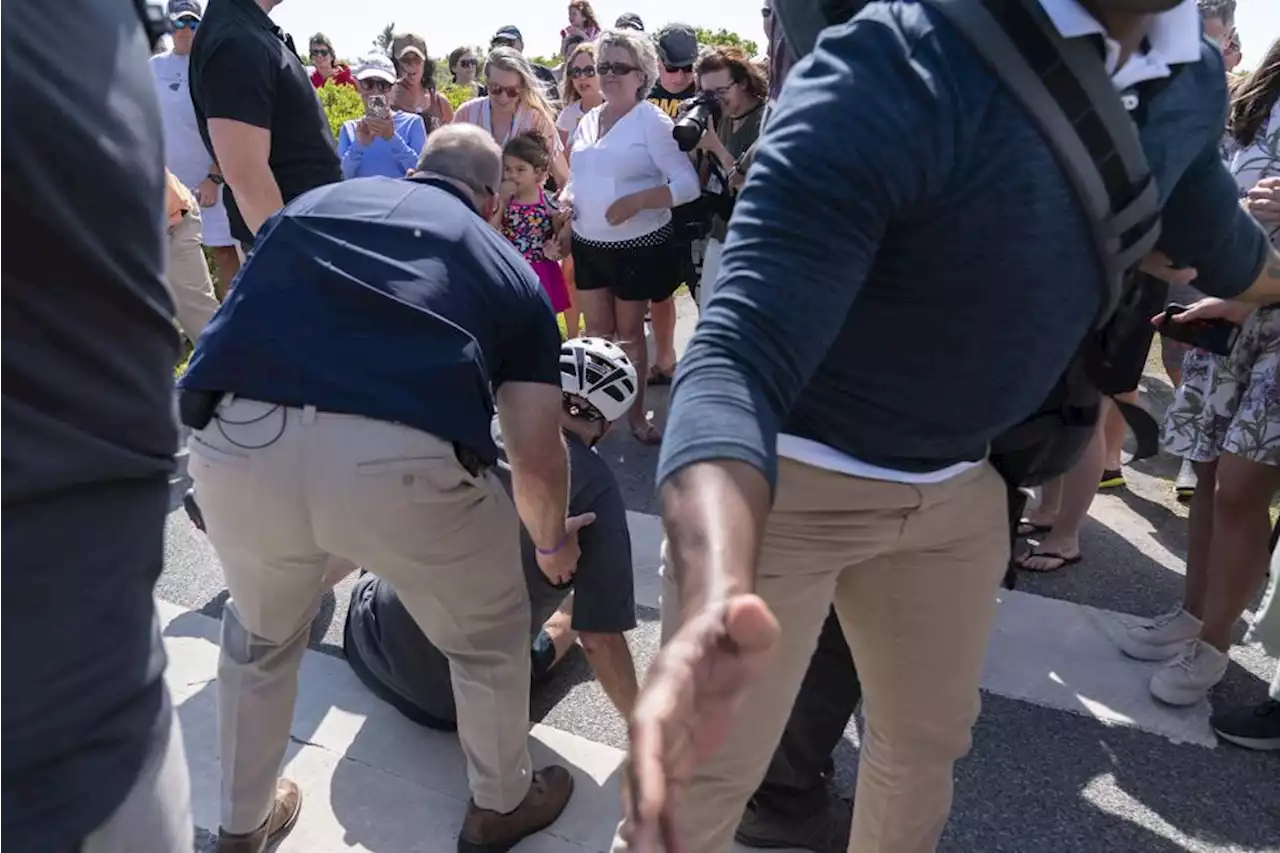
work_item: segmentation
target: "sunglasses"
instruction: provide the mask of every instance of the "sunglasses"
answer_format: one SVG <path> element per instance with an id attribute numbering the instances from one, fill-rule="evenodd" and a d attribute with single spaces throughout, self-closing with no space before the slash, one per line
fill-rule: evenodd
<path id="1" fill-rule="evenodd" d="M 694 69 L 693 64 L 685 65 L 674 65 L 666 64 L 664 67 L 668 73 L 692 73 Z"/>
<path id="2" fill-rule="evenodd" d="M 457 63 L 459 67 L 468 68 L 475 68 L 477 64 L 477 60 L 474 58 L 460 59 Z"/>
<path id="3" fill-rule="evenodd" d="M 568 72 L 569 77 L 573 79 L 584 78 L 594 78 L 597 74 L 597 68 L 591 64 L 586 66 L 579 66 L 571 67 Z"/>
<path id="4" fill-rule="evenodd" d="M 383 80 L 373 79 L 367 79 L 358 81 L 361 88 L 366 91 L 384 93 L 390 92 L 394 85 Z"/>
<path id="5" fill-rule="evenodd" d="M 602 76 L 625 76 L 631 73 L 639 70 L 638 66 L 622 63 L 609 63 L 599 63 L 596 67 L 596 72 Z"/>
<path id="6" fill-rule="evenodd" d="M 327 57 L 332 56 L 332 51 L 327 48 L 314 48 L 310 50 L 310 56 Z"/>
<path id="7" fill-rule="evenodd" d="M 178 30 L 188 29 L 195 33 L 200 23 L 198 20 L 189 18 L 182 18 L 172 21 L 173 29 Z"/>
<path id="8" fill-rule="evenodd" d="M 504 95 L 511 98 L 516 98 L 520 96 L 522 92 L 521 86 L 501 86 L 490 83 L 486 86 L 491 95 Z"/>
<path id="9" fill-rule="evenodd" d="M 502 38 L 492 40 L 490 44 L 491 48 L 498 47 L 514 47 L 516 42 L 510 39 Z"/>

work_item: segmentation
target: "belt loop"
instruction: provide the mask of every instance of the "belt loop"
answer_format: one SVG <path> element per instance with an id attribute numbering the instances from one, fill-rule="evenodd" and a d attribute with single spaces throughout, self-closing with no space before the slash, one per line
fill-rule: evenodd
<path id="1" fill-rule="evenodd" d="M 303 407 L 302 422 L 303 425 L 311 425 L 315 423 L 317 415 L 317 408 L 313 405 L 306 405 Z"/>

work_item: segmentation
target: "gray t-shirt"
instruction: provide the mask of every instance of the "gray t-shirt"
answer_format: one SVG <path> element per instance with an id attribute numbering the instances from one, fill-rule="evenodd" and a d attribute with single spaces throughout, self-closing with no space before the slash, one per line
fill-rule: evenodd
<path id="1" fill-rule="evenodd" d="M 574 435 L 566 434 L 570 471 L 570 515 L 593 512 L 597 520 L 579 533 L 581 553 L 574 585 L 575 594 L 573 624 L 575 630 L 617 634 L 635 627 L 634 593 L 630 544 L 625 507 L 616 481 L 606 462 Z M 424 635 L 387 582 L 369 573 L 359 580 L 351 598 L 346 625 L 346 656 L 362 679 L 372 678 L 385 692 L 438 720 L 453 721 L 456 717 L 447 659 Z M 553 588 L 538 567 L 534 545 L 522 529 L 522 562 L 531 603 L 531 636 L 535 636 L 569 593 Z M 510 492 L 510 471 L 503 458 L 496 472 Z M 501 451 L 500 436 L 494 434 Z"/>

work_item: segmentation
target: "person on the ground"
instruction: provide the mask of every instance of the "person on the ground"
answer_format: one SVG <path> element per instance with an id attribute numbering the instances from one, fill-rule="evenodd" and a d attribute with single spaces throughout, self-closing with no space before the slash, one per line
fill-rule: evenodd
<path id="1" fill-rule="evenodd" d="M 715 281 L 733 199 L 745 181 L 747 166 L 744 158 L 759 137 L 769 85 L 762 71 L 737 47 L 717 47 L 700 56 L 695 69 L 699 89 L 715 95 L 721 109 L 719 125 L 708 127 L 697 147 L 714 158 L 717 171 L 703 175 L 704 187 L 713 183 L 717 188 L 718 208 L 712 212 L 711 228 L 703 255 L 702 278 L 705 287 L 699 293 L 699 300 L 705 302 Z"/>
<path id="2" fill-rule="evenodd" d="M 650 301 L 668 300 L 682 280 L 681 252 L 684 248 L 673 232 L 671 208 L 697 198 L 701 188 L 689 158 L 680 151 L 672 135 L 673 121 L 646 99 L 656 79 L 657 58 L 651 39 L 629 30 L 607 30 L 597 42 L 597 72 L 604 103 L 584 114 L 571 141 L 572 179 L 564 194 L 574 205 L 572 248 L 576 285 L 589 336 L 614 339 L 625 349 L 642 376 L 646 376 L 649 362 L 644 332 L 645 311 Z M 629 416 L 630 431 L 640 443 L 658 444 L 662 434 L 649 419 L 642 388 Z"/>
<path id="3" fill-rule="evenodd" d="M 336 52 L 330 39 L 322 33 L 317 32 L 309 39 L 308 57 L 313 67 L 310 77 L 314 89 L 320 89 L 328 82 L 332 81 L 335 85 L 343 85 L 356 87 L 356 79 L 347 65 L 339 64 Z"/>
<path id="4" fill-rule="evenodd" d="M 492 37 L 489 45 L 491 52 L 498 48 L 509 48 L 522 56 L 524 52 L 524 41 L 520 30 L 513 25 L 506 25 L 499 28 Z M 539 64 L 529 63 L 532 75 L 538 80 L 544 97 L 549 101 L 554 101 L 558 95 L 556 79 L 551 70 Z"/>
<path id="5" fill-rule="evenodd" d="M 173 417 L 173 368 L 181 353 L 172 300 L 164 282 L 165 191 L 163 126 L 146 60 L 152 49 L 135 4 L 126 0 L 78 0 L 54 8 L 6 10 L 2 38 L 4 69 L 0 82 L 6 115 L 13 114 L 0 155 L 0 189 L 6 211 L 3 316 L 3 635 L 9 652 L 4 661 L 2 829 L 5 853 L 122 853 L 190 853 L 194 839 L 183 734 L 163 677 L 166 662 L 153 593 L 164 564 L 165 528 L 178 434 Z"/>
<path id="6" fill-rule="evenodd" d="M 694 67 L 700 51 L 695 30 L 687 24 L 673 23 L 663 27 L 654 36 L 659 61 L 657 82 L 647 96 L 648 100 L 674 120 L 683 102 L 697 93 Z M 649 384 L 669 385 L 674 374 L 676 363 L 675 341 L 676 309 L 674 300 L 657 300 L 652 304 L 651 319 L 655 351 L 654 363 L 648 373 Z M 703 217 L 696 197 L 672 209 L 673 231 L 682 248 L 680 252 L 681 267 L 679 281 L 690 287 L 694 286 L 697 275 L 689 229 Z"/>
<path id="7" fill-rule="evenodd" d="M 562 102 L 564 106 L 557 120 L 556 124 L 567 153 L 570 142 L 583 115 L 603 103 L 596 68 L 596 52 L 594 43 L 588 42 L 579 45 L 568 54 L 565 61 L 566 72 L 562 87 Z M 576 290 L 574 266 L 571 253 L 567 253 L 561 263 L 570 304 L 564 313 L 566 328 L 571 337 L 582 330 L 583 317 Z"/>
<path id="8" fill-rule="evenodd" d="M 180 328 L 188 340 L 194 343 L 219 307 L 201 241 L 201 217 L 200 206 L 194 195 L 166 168 L 167 231 L 165 272 L 175 306 L 176 317 Z"/>
<path id="9" fill-rule="evenodd" d="M 322 595 L 346 568 L 362 566 L 393 584 L 415 621 L 451 661 L 472 796 L 459 836 L 460 852 L 505 849 L 556 820 L 571 795 L 573 777 L 559 765 L 533 771 L 528 750 L 529 602 L 520 567 L 519 518 L 530 532 L 539 566 L 554 584 L 571 580 L 579 552 L 577 532 L 591 517 L 566 518 L 568 466 L 560 428 L 559 331 L 537 279 L 519 254 L 488 223 L 501 179 L 501 154 L 489 135 L 471 127 L 451 126 L 431 135 L 415 176 L 342 182 L 305 194 L 267 222 L 227 304 L 203 334 L 181 381 L 184 421 L 192 428 L 189 467 L 206 530 L 223 568 L 231 597 L 223 611 L 218 683 L 223 791 L 219 853 L 254 853 L 277 843 L 296 821 L 301 794 L 296 783 L 277 777 L 288 744 L 299 666 Z M 490 430 L 496 397 L 512 469 L 515 507 L 492 470 L 498 455 Z"/>
<path id="10" fill-rule="evenodd" d="M 638 14 L 631 12 L 621 14 L 616 20 L 614 27 L 616 29 L 628 29 L 637 32 L 644 32 L 645 28 L 642 20 Z"/>
<path id="11" fill-rule="evenodd" d="M 623 633 L 636 627 L 629 529 L 621 492 L 610 467 L 593 449 L 614 422 L 625 414 L 637 390 L 637 375 L 627 356 L 615 344 L 601 339 L 578 338 L 561 345 L 562 426 L 569 459 L 569 515 L 593 515 L 595 520 L 579 532 L 580 555 L 570 591 L 551 585 L 537 562 L 535 546 L 525 530 L 521 534 L 521 552 L 531 609 L 531 678 L 535 689 L 577 641 L 582 647 L 604 691 L 625 719 L 631 712 L 638 691 L 634 664 Z M 344 633 L 344 650 L 349 664 L 369 689 L 416 722 L 435 729 L 454 730 L 458 722 L 448 660 L 411 617 L 391 583 L 368 573 L 353 588 Z M 510 466 L 501 455 L 495 471 L 510 492 Z"/>
<path id="12" fill-rule="evenodd" d="M 1171 453 L 1192 460 L 1198 478 L 1190 509 L 1184 598 L 1171 612 L 1135 625 L 1121 639 L 1121 651 L 1140 660 L 1168 660 L 1150 679 L 1150 690 L 1157 699 L 1176 706 L 1198 703 L 1226 674 L 1234 626 L 1263 583 L 1269 558 L 1270 504 L 1280 488 L 1280 306 L 1238 306 L 1228 316 L 1242 327 L 1230 355 L 1187 356 L 1183 379 L 1164 420 L 1164 444 Z M 1229 132 L 1239 148 L 1229 167 L 1248 206 L 1252 200 L 1249 194 L 1262 179 L 1280 176 L 1280 39 L 1236 94 L 1229 115 Z M 1274 246 L 1280 247 L 1280 218 L 1258 211 Z M 1173 321 L 1192 322 L 1206 306 L 1220 301 L 1207 298 Z M 1210 292 L 1211 274 L 1203 271 L 1196 284 Z M 1275 195 L 1274 179 L 1263 189 Z"/>
<path id="13" fill-rule="evenodd" d="M 202 228 L 201 243 L 210 250 L 217 270 L 214 290 L 219 299 L 223 297 L 241 264 L 222 199 L 223 177 L 200 136 L 193 106 L 189 78 L 189 61 L 192 44 L 204 13 L 200 0 L 170 0 L 168 14 L 172 28 L 172 49 L 151 56 L 150 63 L 163 122 L 166 166 L 197 197 Z"/>
<path id="14" fill-rule="evenodd" d="M 1275 668 L 1266 700 L 1256 704 L 1226 708 L 1215 713 L 1211 718 L 1211 725 L 1219 738 L 1235 745 L 1254 750 L 1280 750 L 1280 663 Z M 1273 550 L 1270 569 L 1270 588 L 1260 605 L 1245 641 L 1258 643 L 1267 654 L 1280 660 L 1280 550 Z"/>
<path id="15" fill-rule="evenodd" d="M 817 48 L 793 68 L 732 216 L 721 271 L 678 374 L 657 474 L 667 540 L 664 645 L 650 667 L 630 728 L 627 814 L 613 849 L 652 853 L 675 836 L 687 853 L 724 853 L 779 740 L 833 598 L 862 682 L 866 722 L 848 853 L 924 853 L 936 849 L 951 808 L 955 762 L 970 749 L 988 637 L 1010 550 L 1007 485 L 986 458 L 990 441 L 1033 411 L 1058 381 L 1098 314 L 1102 286 L 1091 226 L 1040 130 L 962 35 L 926 4 L 880 1 L 818 37 Z M 1117 92 L 1183 69 L 1151 100 L 1142 136 L 1164 195 L 1161 249 L 1219 294 L 1258 304 L 1280 299 L 1280 256 L 1237 202 L 1236 188 L 1216 155 L 1226 85 L 1219 52 L 1202 41 L 1195 6 L 1176 1 L 1093 0 L 1097 19 L 1081 6 L 1050 3 L 1043 10 L 1066 38 L 1105 39 Z"/>
<path id="16" fill-rule="evenodd" d="M 422 117 L 415 113 L 393 108 L 392 92 L 397 78 L 396 71 L 390 59 L 381 53 L 374 53 L 364 58 L 354 73 L 366 111 L 363 117 L 346 121 L 339 132 L 338 148 L 344 179 L 374 176 L 401 177 L 414 168 L 426 143 L 427 136 Z M 386 108 L 385 114 L 370 111 L 370 103 L 379 103 Z"/>
<path id="17" fill-rule="evenodd" d="M 571 0 L 568 6 L 568 16 L 569 28 L 580 30 L 584 35 L 586 39 L 594 41 L 601 34 L 601 27 L 597 19 L 593 8 L 589 0 Z"/>
<path id="18" fill-rule="evenodd" d="M 420 116 L 428 135 L 440 127 L 453 121 L 453 109 L 447 98 L 437 90 L 435 79 L 435 63 L 429 57 L 425 41 L 419 34 L 403 33 L 392 38 L 391 55 L 398 78 L 392 98 L 396 108 Z"/>
<path id="19" fill-rule="evenodd" d="M 341 180 L 342 174 L 330 125 L 307 73 L 297 55 L 291 39 L 270 20 L 269 13 L 281 0 L 220 0 L 205 14 L 191 50 L 190 87 L 199 133 L 225 180 L 224 199 L 233 236 L 248 250 L 266 219 L 294 198 L 312 188 Z"/>
<path id="20" fill-rule="evenodd" d="M 473 97 L 482 97 L 488 93 L 478 78 L 479 64 L 476 50 L 468 46 L 463 46 L 454 49 L 448 56 L 448 65 L 452 81 L 455 85 L 470 90 Z"/>
<path id="21" fill-rule="evenodd" d="M 499 146 L 505 145 L 508 139 L 524 131 L 533 130 L 544 136 L 553 155 L 550 172 L 558 187 L 564 187 L 568 179 L 568 172 L 562 143 L 555 125 L 555 112 L 548 102 L 528 60 L 512 47 L 497 47 L 490 52 L 485 65 L 487 96 L 468 101 L 459 106 L 454 117 L 455 123 L 467 123 L 477 125 L 490 133 Z"/>
<path id="22" fill-rule="evenodd" d="M 559 314 L 568 308 L 569 299 L 559 261 L 563 253 L 562 231 L 567 237 L 568 212 L 559 210 L 549 202 L 544 186 L 549 170 L 551 155 L 544 137 L 535 131 L 526 131 L 508 139 L 503 148 L 503 181 L 499 191 L 498 203 L 491 222 L 528 262 L 542 285 L 554 313 Z"/>

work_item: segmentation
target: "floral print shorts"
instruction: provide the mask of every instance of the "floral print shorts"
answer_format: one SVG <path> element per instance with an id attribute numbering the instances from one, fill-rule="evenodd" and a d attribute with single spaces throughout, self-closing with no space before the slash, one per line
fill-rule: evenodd
<path id="1" fill-rule="evenodd" d="M 1189 350 L 1183 363 L 1183 380 L 1165 417 L 1163 429 L 1163 444 L 1168 453 L 1198 462 L 1214 461 L 1224 452 L 1263 464 L 1280 467 L 1280 307 L 1259 308 L 1247 318 L 1231 354 L 1223 357 L 1197 349 Z"/>

